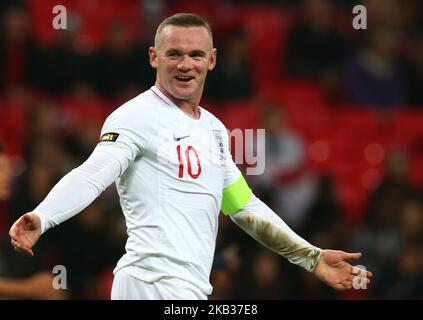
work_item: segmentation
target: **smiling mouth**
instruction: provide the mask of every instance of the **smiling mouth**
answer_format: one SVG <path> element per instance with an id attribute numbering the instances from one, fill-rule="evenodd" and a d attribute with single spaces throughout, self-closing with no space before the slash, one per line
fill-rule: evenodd
<path id="1" fill-rule="evenodd" d="M 175 80 L 176 79 L 179 81 L 184 82 L 188 82 L 193 79 L 194 79 L 194 77 L 188 76 L 175 76 Z"/>

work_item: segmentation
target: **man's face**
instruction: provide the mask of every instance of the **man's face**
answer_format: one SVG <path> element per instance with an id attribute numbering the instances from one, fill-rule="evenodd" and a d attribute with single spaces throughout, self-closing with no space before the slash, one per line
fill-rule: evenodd
<path id="1" fill-rule="evenodd" d="M 0 201 L 8 199 L 10 194 L 10 169 L 8 160 L 4 154 L 0 154 Z"/>
<path id="2" fill-rule="evenodd" d="M 157 71 L 157 84 L 162 91 L 167 95 L 175 99 L 196 102 L 201 98 L 207 72 L 215 67 L 216 59 L 216 49 L 212 49 L 212 40 L 206 28 L 202 27 L 188 27 L 166 26 L 159 35 L 155 48 L 149 48 L 150 63 Z"/>

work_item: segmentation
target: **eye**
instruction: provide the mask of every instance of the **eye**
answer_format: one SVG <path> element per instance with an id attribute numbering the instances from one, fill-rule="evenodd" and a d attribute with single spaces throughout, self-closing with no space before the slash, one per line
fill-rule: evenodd
<path id="1" fill-rule="evenodd" d="M 199 51 L 195 51 L 195 52 L 190 53 L 190 57 L 194 59 L 195 60 L 199 60 L 205 57 L 205 53 Z"/>
<path id="2" fill-rule="evenodd" d="M 167 53 L 166 56 L 170 58 L 179 58 L 180 56 L 181 55 L 177 52 L 175 51 L 171 51 Z"/>

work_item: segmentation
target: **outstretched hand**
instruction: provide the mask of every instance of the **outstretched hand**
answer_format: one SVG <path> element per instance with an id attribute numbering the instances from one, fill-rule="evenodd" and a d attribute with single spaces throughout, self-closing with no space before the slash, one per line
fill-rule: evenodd
<path id="1" fill-rule="evenodd" d="M 347 290 L 352 288 L 355 278 L 358 277 L 361 279 L 357 279 L 361 284 L 363 280 L 368 285 L 373 274 L 370 272 L 351 265 L 346 261 L 352 259 L 356 260 L 361 257 L 361 253 L 348 253 L 343 251 L 333 250 L 323 250 L 321 256 L 320 260 L 314 272 L 317 278 L 326 284 L 337 290 Z"/>
<path id="2" fill-rule="evenodd" d="M 38 240 L 41 234 L 41 222 L 39 216 L 35 214 L 30 212 L 23 215 L 13 224 L 9 232 L 11 239 L 11 243 L 15 250 L 26 254 L 32 256 L 34 255 L 32 248 Z"/>

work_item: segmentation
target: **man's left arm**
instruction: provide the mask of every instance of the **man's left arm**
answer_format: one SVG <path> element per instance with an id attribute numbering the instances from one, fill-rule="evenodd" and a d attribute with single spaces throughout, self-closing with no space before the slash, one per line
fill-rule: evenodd
<path id="1" fill-rule="evenodd" d="M 335 289 L 340 290 L 350 289 L 356 276 L 364 277 L 367 283 L 371 276 L 370 272 L 355 268 L 346 261 L 350 259 L 357 259 L 362 255 L 359 253 L 347 253 L 342 251 L 332 250 L 323 250 L 314 246 L 298 235 L 275 213 L 264 203 L 252 194 L 252 192 L 241 175 L 238 181 L 224 190 L 222 205 L 222 211 L 227 215 L 242 229 L 260 243 L 280 255 L 286 258 L 291 262 L 302 267 L 309 272 L 313 272 L 319 279 Z"/>

